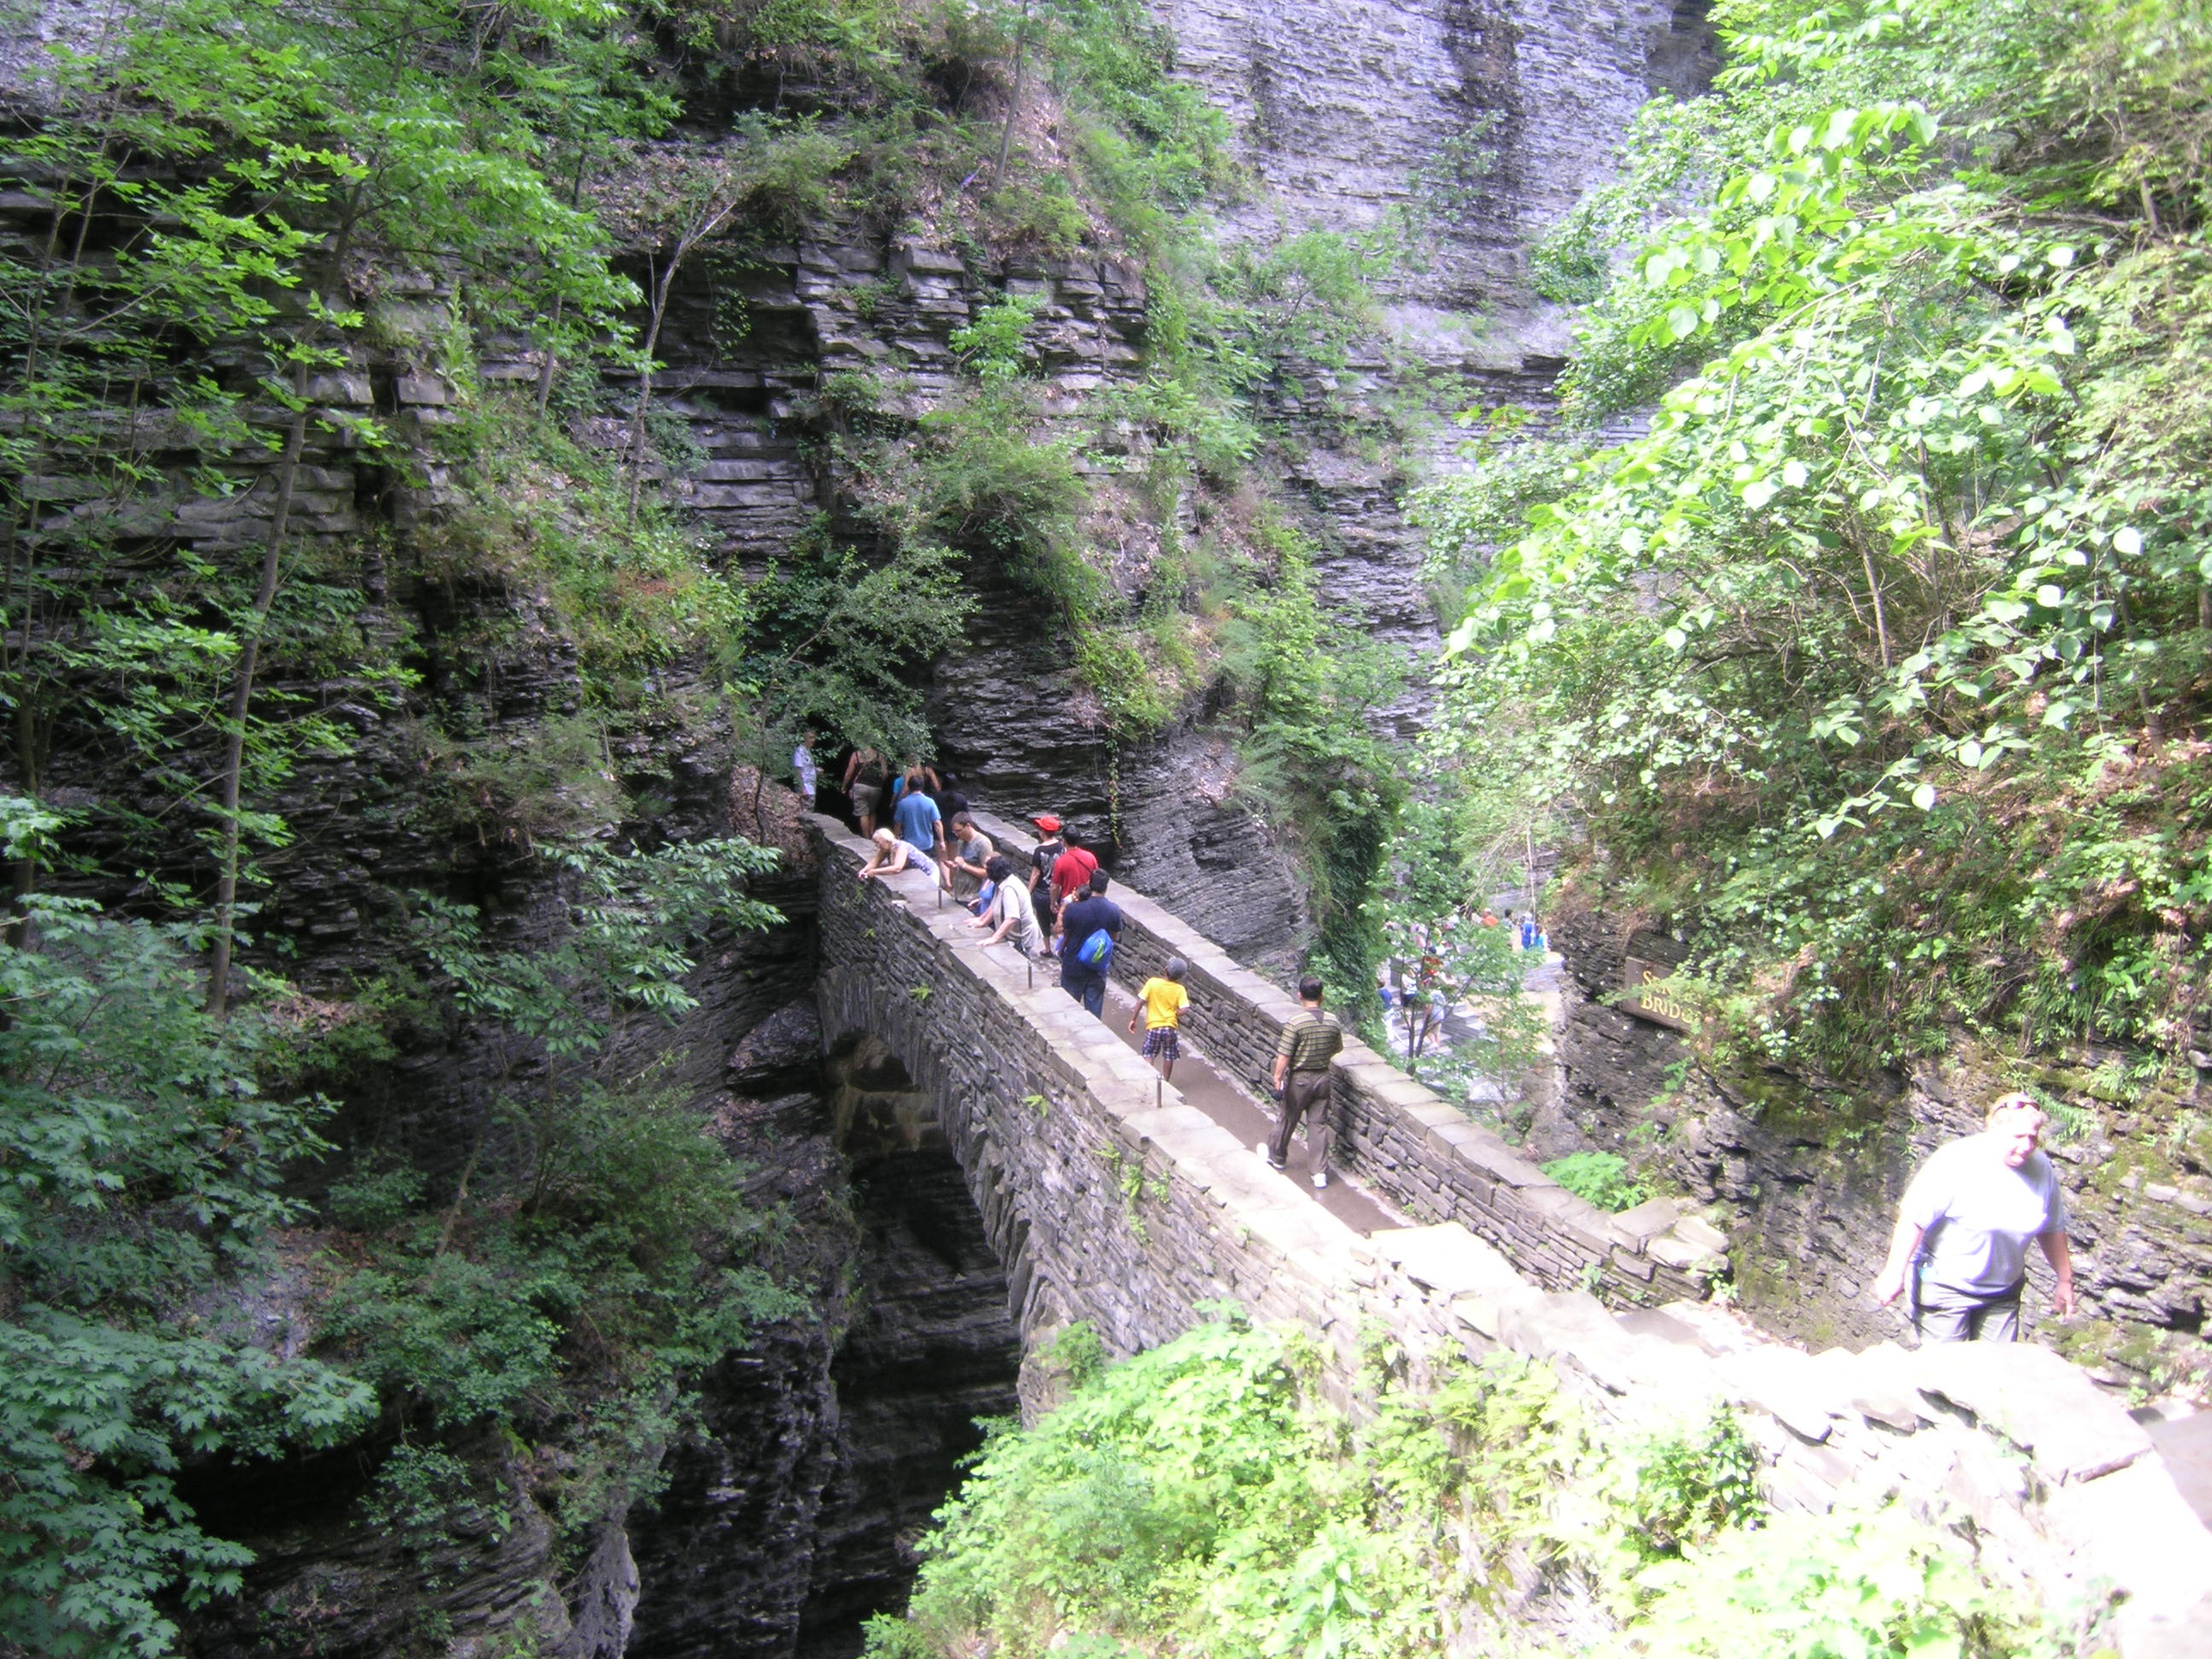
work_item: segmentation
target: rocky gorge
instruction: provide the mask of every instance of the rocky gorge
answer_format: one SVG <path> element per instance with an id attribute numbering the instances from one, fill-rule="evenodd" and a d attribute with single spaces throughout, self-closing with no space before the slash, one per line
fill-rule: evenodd
<path id="1" fill-rule="evenodd" d="M 173 1651 L 235 1655 L 738 1655 L 845 1659 L 901 1604 L 931 1515 L 983 1441 L 977 1422 L 1016 1413 L 1021 1291 L 994 1256 L 924 1095 L 889 1050 L 870 1041 L 824 1051 L 816 1009 L 817 871 L 783 783 L 789 716 L 769 719 L 776 676 L 813 646 L 749 617 L 755 643 L 732 648 L 700 617 L 774 591 L 819 561 L 848 587 L 928 542 L 957 553 L 951 646 L 918 652 L 896 637 L 836 645 L 910 695 L 937 763 L 977 805 L 1015 821 L 1048 809 L 1102 861 L 1243 964 L 1279 979 L 1313 960 L 1390 860 L 1382 842 L 1350 854 L 1328 837 L 1343 802 L 1403 778 L 1414 744 L 1442 719 L 1429 537 L 1408 515 L 1425 481 L 1462 468 L 1451 414 L 1507 406 L 1557 425 L 1553 379 L 1574 349 L 1569 304 L 1537 291 L 1528 251 L 1607 175 L 1634 112 L 1656 94 L 1700 90 L 1719 63 L 1703 6 L 1643 1 L 1573 9 L 1470 0 L 1322 6 L 1165 3 L 1146 38 L 1176 83 L 1225 118 L 1222 200 L 1203 232 L 1206 258 L 1255 260 L 1248 341 L 1272 343 L 1235 386 L 1252 433 L 1233 465 L 1196 459 L 1188 415 L 1160 392 L 1177 306 L 1224 337 L 1241 326 L 1193 306 L 1180 244 L 1147 246 L 1101 204 L 1080 161 L 1100 126 L 1074 70 L 1032 70 L 1019 103 L 1021 23 L 912 47 L 922 117 L 837 164 L 890 173 L 902 147 L 965 121 L 979 153 L 889 210 L 779 184 L 726 208 L 724 242 L 674 256 L 671 226 L 704 222 L 681 189 L 654 221 L 639 207 L 661 167 L 713 179 L 765 112 L 794 143 L 855 121 L 877 94 L 845 35 L 775 33 L 753 6 L 695 27 L 655 15 L 623 31 L 658 94 L 690 100 L 659 136 L 599 152 L 576 139 L 566 202 L 592 199 L 634 337 L 654 331 L 651 379 L 483 296 L 485 266 L 392 234 L 313 278 L 341 326 L 289 300 L 276 309 L 319 356 L 258 380 L 235 343 L 164 339 L 179 356 L 202 352 L 260 434 L 180 419 L 131 452 L 131 514 L 115 529 L 43 449 L 11 461 L 25 524 L 94 523 L 98 556 L 24 582 L 46 621 L 11 623 L 22 719 L 6 787 L 61 816 L 47 869 L 18 887 L 111 906 L 132 921 L 162 920 L 210 887 L 222 676 L 233 657 L 151 666 L 83 618 L 128 612 L 276 635 L 256 707 L 312 709 L 333 734 L 289 748 L 248 786 L 255 808 L 282 822 L 252 862 L 242 960 L 282 981 L 301 1096 L 328 1101 L 327 1144 L 285 1177 L 288 1225 L 191 1311 L 287 1360 L 336 1352 L 340 1306 L 401 1279 L 433 1306 L 449 1257 L 486 1272 L 489 1295 L 543 1310 L 567 1376 L 465 1418 L 389 1374 L 371 1410 L 329 1443 L 273 1456 L 191 1450 L 176 1488 L 209 1533 L 252 1553 L 234 1593 L 163 1592 Z M 1735 1280 L 1762 1322 L 1818 1348 L 1894 1334 L 1863 1310 L 1884 1219 L 1911 1161 L 1962 1128 L 1991 1067 L 1966 1054 L 1849 1097 L 1811 1072 L 1741 1074 L 1612 1006 L 1622 957 L 1666 933 L 1626 900 L 1583 908 L 1553 925 L 1573 987 L 1555 1038 L 1558 1085 L 1526 1136 L 1537 1157 L 1620 1148 L 1731 1236 Z M 744 836 L 785 861 L 745 885 L 778 916 L 686 937 L 667 1023 L 585 996 L 592 1075 L 678 1103 L 738 1170 L 744 1228 L 701 1270 L 743 1279 L 743 1337 L 653 1339 L 688 1357 L 664 1374 L 577 1313 L 576 1292 L 496 1276 L 531 1249 L 558 1254 L 534 1177 L 560 1127 L 514 1106 L 569 1087 L 559 1023 L 519 1043 L 491 998 L 455 995 L 494 951 L 535 958 L 592 927 L 592 908 L 553 854 L 582 844 L 636 858 Z M 2085 1295 L 2099 1323 L 2063 1340 L 2115 1389 L 2185 1380 L 2200 1334 L 2212 1196 L 2184 1119 L 2086 1073 L 2053 1073 L 2087 1126 L 2058 1150 L 2079 1179 Z M 18 30 L 0 241 L 46 295 L 75 236 L 77 261 L 127 273 L 144 191 L 190 188 L 203 164 L 185 145 L 86 197 L 33 139 L 52 134 L 27 42 L 99 53 L 116 21 L 106 8 L 49 8 Z M 1020 310 L 1012 378 L 1030 453 L 1051 452 L 1072 480 L 1065 541 L 1097 582 L 1084 611 L 951 483 L 917 471 L 967 453 L 938 436 L 964 410 L 992 408 L 974 331 Z M 1257 762 L 1278 665 L 1238 666 L 1268 632 L 1255 607 L 1295 561 L 1335 653 L 1346 635 L 1395 670 L 1370 695 L 1330 694 L 1373 747 L 1361 769 L 1301 731 Z M 1077 179 L 1082 224 L 1070 234 L 1007 231 L 994 145 L 1024 184 Z M 290 537 L 289 586 L 256 617 L 249 571 L 281 522 Z M 1128 638 L 1156 719 L 1082 647 L 1094 633 Z M 1340 257 L 1361 269 L 1341 338 L 1310 323 Z M 455 1488 L 428 1495 L 386 1477 L 427 1449 Z M 441 904 L 468 907 L 467 951 L 424 944 Z M 64 666 L 28 687 L 38 628 Z M 547 447 L 507 425 L 534 398 Z M 1264 264 L 1313 233 L 1312 264 Z"/>

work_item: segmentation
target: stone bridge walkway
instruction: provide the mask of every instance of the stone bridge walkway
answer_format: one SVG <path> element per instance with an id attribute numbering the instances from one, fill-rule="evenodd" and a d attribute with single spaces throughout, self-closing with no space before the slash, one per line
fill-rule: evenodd
<path id="1" fill-rule="evenodd" d="M 1272 1138 L 1280 1121 L 1262 1109 L 1250 1093 L 1229 1080 L 1193 1043 L 1186 1042 L 1176 1064 L 1174 1085 L 1187 1102 L 1249 1148 Z M 1326 1189 L 1312 1188 L 1302 1133 L 1287 1158 L 1288 1172 L 1278 1178 L 1363 1237 L 1407 1224 L 1353 1177 L 1339 1171 Z M 1127 1030 L 1128 1016 L 1135 1005 L 1133 996 L 1118 984 L 1109 988 L 1109 1025 L 1133 1052 L 1141 1049 L 1142 1033 Z"/>
<path id="2" fill-rule="evenodd" d="M 1177 954 L 1191 963 L 1184 1031 L 1211 1063 L 1164 1086 L 1126 1038 L 1127 1002 L 1109 1028 L 1058 988 L 1056 972 L 994 947 L 919 873 L 862 884 L 853 878 L 869 849 L 833 819 L 811 817 L 823 885 L 818 1001 L 828 1043 L 874 1036 L 899 1056 L 936 1115 L 908 1133 L 945 1138 L 1002 1263 L 1026 1346 L 1024 1404 L 1046 1403 L 1050 1337 L 1080 1318 L 1115 1355 L 1153 1346 L 1200 1321 L 1205 1304 L 1233 1300 L 1261 1317 L 1299 1319 L 1321 1332 L 1331 1389 L 1356 1406 L 1362 1364 L 1376 1334 L 1394 1339 L 1418 1382 L 1438 1364 L 1504 1348 L 1548 1362 L 1601 1420 L 1628 1434 L 1667 1431 L 1728 1401 L 1765 1457 L 1765 1487 L 1783 1509 L 1894 1502 L 1940 1523 L 1961 1525 L 2057 1607 L 2118 1595 L 2114 1638 L 2124 1659 L 2203 1659 L 2212 1653 L 2212 1541 L 2150 1434 L 2116 1401 L 2053 1352 L 2029 1344 L 1807 1352 L 1762 1336 L 1705 1298 L 1726 1240 L 1664 1205 L 1610 1217 L 1573 1198 L 1502 1142 L 1353 1041 L 1334 1068 L 1338 1146 L 1354 1182 L 1325 1194 L 1269 1170 L 1254 1153 L 1259 1109 L 1237 1085 L 1265 1073 L 1293 1000 L 1141 896 L 1115 887 L 1127 922 L 1113 971 L 1124 993 Z M 1000 848 L 1020 854 L 1032 843 L 1012 826 L 977 815 Z"/>

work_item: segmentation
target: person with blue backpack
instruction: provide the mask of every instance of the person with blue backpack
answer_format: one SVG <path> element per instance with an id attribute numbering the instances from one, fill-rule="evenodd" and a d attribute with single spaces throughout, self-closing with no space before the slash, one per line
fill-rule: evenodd
<path id="1" fill-rule="evenodd" d="M 1060 916 L 1061 986 L 1094 1016 L 1103 1018 L 1104 994 L 1113 952 L 1124 924 L 1121 908 L 1105 896 L 1109 880 L 1102 870 L 1090 875 L 1086 893 L 1066 905 Z"/>

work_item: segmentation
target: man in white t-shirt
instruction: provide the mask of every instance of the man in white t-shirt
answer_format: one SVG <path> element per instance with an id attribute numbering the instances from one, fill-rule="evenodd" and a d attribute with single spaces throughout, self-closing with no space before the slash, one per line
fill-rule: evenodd
<path id="1" fill-rule="evenodd" d="M 2063 1200 L 2050 1158 L 2038 1148 L 2046 1116 L 2031 1096 L 2014 1094 L 2001 1097 L 1989 1108 L 1984 1133 L 1948 1143 L 1936 1151 L 1910 1183 L 1902 1200 L 1887 1261 L 1872 1289 L 1878 1305 L 1887 1305 L 1912 1285 L 1914 1323 L 1925 1341 L 2017 1340 L 2028 1243 L 2035 1242 L 2056 1273 L 2053 1307 L 2062 1319 L 2071 1316 L 2075 1302 Z"/>

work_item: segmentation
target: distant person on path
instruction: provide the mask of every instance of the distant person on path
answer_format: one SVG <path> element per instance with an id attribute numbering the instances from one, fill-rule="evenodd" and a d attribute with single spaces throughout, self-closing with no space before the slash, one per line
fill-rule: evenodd
<path id="1" fill-rule="evenodd" d="M 988 945 L 1011 939 L 1025 957 L 1036 958 L 1046 956 L 1044 931 L 1039 921 L 1029 891 L 1013 878 L 1014 867 L 1011 859 L 1000 854 L 991 858 L 987 867 L 989 878 L 997 885 L 989 905 L 974 927 L 992 929 L 983 942 Z"/>
<path id="2" fill-rule="evenodd" d="M 1122 913 L 1117 905 L 1105 897 L 1109 878 L 1102 872 L 1092 872 L 1085 896 L 1066 905 L 1061 915 L 1060 959 L 1062 988 L 1079 1001 L 1090 1013 L 1102 1018 L 1107 975 L 1103 965 L 1095 966 L 1082 960 L 1082 951 L 1092 935 L 1102 931 L 1117 943 L 1123 927 Z"/>
<path id="3" fill-rule="evenodd" d="M 1146 1022 L 1141 1054 L 1153 1063 L 1164 1080 L 1171 1080 L 1172 1071 L 1179 1053 L 1179 1022 L 1181 1012 L 1190 1004 L 1183 982 L 1188 965 L 1181 957 L 1170 957 L 1160 975 L 1149 978 L 1139 992 L 1127 1029 L 1135 1033 L 1140 1013 Z"/>
<path id="4" fill-rule="evenodd" d="M 1042 839 L 1032 851 L 1027 884 L 1040 924 L 1048 935 L 1054 927 L 1056 912 L 1050 881 L 1052 868 L 1066 847 L 1060 836 L 1062 820 L 1052 814 L 1033 816 L 1030 821 L 1037 827 Z"/>
<path id="5" fill-rule="evenodd" d="M 809 811 L 815 810 L 819 769 L 812 750 L 818 734 L 809 728 L 793 750 L 792 763 L 799 793 Z"/>
<path id="6" fill-rule="evenodd" d="M 964 905 L 971 903 L 981 890 L 994 849 L 989 838 L 975 827 L 969 814 L 962 811 L 951 818 L 951 854 L 945 866 L 950 886 L 954 897 Z"/>
<path id="7" fill-rule="evenodd" d="M 872 878 L 884 878 L 906 870 L 927 871 L 935 880 L 939 874 L 928 858 L 899 838 L 888 828 L 880 828 L 873 833 L 874 851 L 868 864 L 858 872 L 858 879 L 864 882 Z"/>
<path id="8" fill-rule="evenodd" d="M 900 837 L 925 856 L 943 863 L 945 854 L 943 825 L 934 802 L 924 793 L 914 790 L 899 800 L 894 812 L 894 820 Z"/>
<path id="9" fill-rule="evenodd" d="M 860 835 L 873 836 L 884 785 L 888 776 L 888 766 L 880 752 L 870 745 L 856 749 L 848 762 L 842 785 L 851 799 Z"/>
<path id="10" fill-rule="evenodd" d="M 2061 1319 L 2071 1316 L 2075 1301 L 2063 1196 L 2050 1158 L 2038 1146 L 2048 1119 L 2032 1097 L 2018 1093 L 2003 1096 L 1989 1107 L 1983 1133 L 1948 1142 L 1932 1153 L 1905 1192 L 1887 1263 L 1871 1288 L 1877 1305 L 1887 1305 L 1911 1289 L 1913 1323 L 1925 1341 L 2017 1340 L 2028 1243 L 2038 1244 L 2057 1275 L 2053 1305 Z"/>
<path id="11" fill-rule="evenodd" d="M 1343 1033 L 1338 1019 L 1322 1007 L 1324 988 L 1320 977 L 1307 974 L 1299 983 L 1302 1008 L 1283 1028 L 1274 1059 L 1273 1082 L 1282 1097 L 1282 1119 L 1273 1144 L 1262 1143 L 1257 1149 L 1276 1171 L 1285 1170 L 1291 1140 L 1302 1118 L 1308 1120 L 1307 1139 L 1315 1188 L 1325 1188 L 1328 1185 L 1330 1138 L 1328 1114 L 1332 1088 L 1331 1062 L 1343 1047 Z"/>

